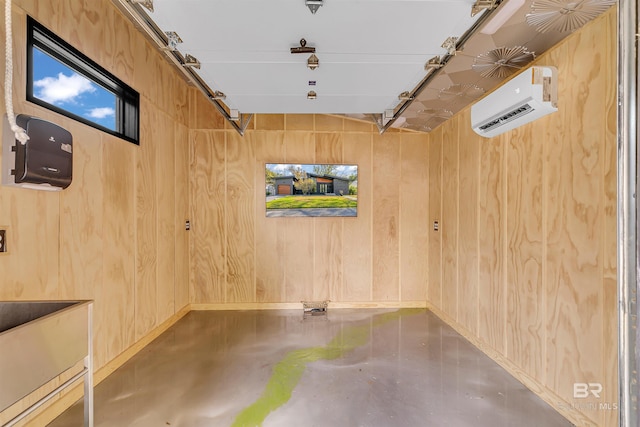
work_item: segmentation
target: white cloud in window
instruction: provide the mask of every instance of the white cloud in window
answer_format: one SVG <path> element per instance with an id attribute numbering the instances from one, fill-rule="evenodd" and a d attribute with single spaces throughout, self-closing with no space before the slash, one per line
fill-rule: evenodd
<path id="1" fill-rule="evenodd" d="M 35 96 L 40 99 L 51 104 L 69 102 L 73 102 L 76 98 L 84 93 L 90 93 L 95 91 L 96 89 L 89 80 L 78 74 L 73 74 L 69 77 L 60 72 L 57 77 L 46 77 L 34 82 L 34 89 L 38 90 Z"/>
<path id="2" fill-rule="evenodd" d="M 115 115 L 115 111 L 113 108 L 107 107 L 101 107 L 99 108 L 95 108 L 90 110 L 88 114 L 89 117 L 96 119 L 103 119 L 107 117 L 110 117 Z"/>

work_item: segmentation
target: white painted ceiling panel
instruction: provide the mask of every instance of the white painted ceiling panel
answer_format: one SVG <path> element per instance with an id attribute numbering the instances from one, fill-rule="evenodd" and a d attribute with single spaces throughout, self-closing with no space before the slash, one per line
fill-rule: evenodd
<path id="1" fill-rule="evenodd" d="M 231 108 L 250 118 L 250 113 L 312 113 L 345 114 L 351 117 L 375 122 L 382 132 L 389 126 L 428 132 L 529 64 L 532 60 L 614 4 L 616 0 L 326 0 L 313 15 L 303 0 L 113 0 L 131 16 L 163 50 L 165 41 L 157 39 L 157 32 L 175 31 L 182 39 L 175 52 L 167 54 L 178 67 L 188 54 L 198 59 L 201 66 L 195 72 L 211 91 L 225 93 L 223 114 Z M 320 66 L 315 71 L 306 67 L 310 53 L 291 54 L 290 49 L 299 46 L 304 37 L 307 47 L 315 47 Z M 484 28 L 505 11 L 510 9 L 510 14 L 494 32 L 486 32 Z M 451 52 L 441 46 L 448 37 L 463 37 Z M 425 64 L 432 59 L 440 60 L 442 67 L 426 71 Z M 317 93 L 316 99 L 306 99 L 310 89 Z M 472 18 L 471 11 L 475 4 L 481 11 Z M 147 24 L 150 20 L 155 26 L 150 33 Z M 401 92 L 409 92 L 409 97 L 399 98 Z M 390 111 L 394 114 L 390 120 L 385 113 Z"/>
<path id="2" fill-rule="evenodd" d="M 446 38 L 463 34 L 476 20 L 469 15 L 474 0 L 328 0 L 313 15 L 302 0 L 155 0 L 151 18 L 163 31 L 175 31 L 183 41 L 178 47 L 181 52 L 192 55 L 201 62 L 199 73 L 212 89 L 225 92 L 227 105 L 244 113 L 288 113 L 303 112 L 328 113 L 380 113 L 397 105 L 399 93 L 412 89 L 425 75 L 424 64 L 429 58 L 447 52 L 441 45 Z M 321 65 L 314 71 L 305 66 L 310 53 L 290 54 L 290 48 L 299 46 L 303 37 L 309 47 L 315 47 Z M 318 96 L 315 100 L 307 100 L 308 90 L 314 90 Z M 315 88 L 308 85 L 309 79 L 317 82 Z"/>

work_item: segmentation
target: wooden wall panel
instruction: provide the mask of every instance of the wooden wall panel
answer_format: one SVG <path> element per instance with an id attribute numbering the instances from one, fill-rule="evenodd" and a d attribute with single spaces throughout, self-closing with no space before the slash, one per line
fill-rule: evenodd
<path id="1" fill-rule="evenodd" d="M 100 295 L 96 295 L 95 320 L 96 340 L 99 346 L 104 346 L 104 351 L 95 355 L 105 362 L 121 353 L 135 342 L 135 250 L 135 228 L 130 226 L 136 222 L 135 195 L 136 147 L 116 138 L 103 138 L 103 179 L 104 183 L 103 224 L 103 234 L 105 238 L 103 248 L 103 284 Z M 103 366 L 99 359 L 95 361 L 98 366 Z"/>
<path id="2" fill-rule="evenodd" d="M 285 117 L 285 130 L 291 130 L 314 131 L 314 114 L 286 114 Z"/>
<path id="3" fill-rule="evenodd" d="M 285 236 L 287 225 L 286 220 L 279 218 L 267 218 L 265 208 L 265 191 L 255 191 L 255 274 L 256 302 L 282 302 L 286 300 L 285 293 L 284 265 L 281 261 L 285 258 Z M 251 132 L 246 135 L 244 139 L 250 139 L 252 144 L 255 148 L 255 175 L 256 189 L 266 189 L 265 174 L 265 163 L 274 163 L 285 157 L 284 132 Z"/>
<path id="4" fill-rule="evenodd" d="M 339 301 L 342 294 L 343 280 L 343 224 L 345 219 L 322 218 L 315 221 L 314 236 L 316 249 L 314 253 L 314 269 L 313 292 L 311 300 L 316 301 L 322 301 L 326 300 Z"/>
<path id="5" fill-rule="evenodd" d="M 458 319 L 458 243 L 459 225 L 458 220 L 459 206 L 459 146 L 458 129 L 452 121 L 442 125 L 442 156 L 443 160 L 442 167 L 442 217 L 441 224 L 442 252 L 442 308 L 454 318 Z"/>
<path id="6" fill-rule="evenodd" d="M 191 233 L 185 229 L 185 222 L 191 219 L 189 204 L 189 131 L 187 127 L 179 124 L 175 126 L 174 160 L 175 174 L 174 180 L 175 184 L 175 214 L 174 218 L 175 232 L 175 309 L 179 310 L 189 303 L 189 295 L 190 255 L 189 238 Z"/>
<path id="7" fill-rule="evenodd" d="M 343 219 L 327 218 L 313 221 L 317 249 L 314 254 L 314 274 L 313 301 L 322 301 L 326 300 L 339 301 L 342 294 L 343 282 L 343 231 L 344 221 L 354 222 L 349 218 Z M 321 164 L 327 164 L 342 163 L 343 153 L 343 133 L 315 133 L 315 162 Z"/>
<path id="8" fill-rule="evenodd" d="M 577 425 L 617 425 L 617 386 L 616 231 L 616 175 L 615 171 L 616 139 L 616 75 L 615 64 L 616 12 L 614 8 L 537 59 L 536 64 L 556 66 L 559 72 L 559 111 L 492 139 L 478 138 L 469 131 L 469 108 L 454 117 L 450 125 L 459 129 L 460 155 L 456 166 L 447 150 L 447 124 L 439 128 L 430 135 L 431 217 L 439 215 L 433 203 L 441 198 L 434 177 L 437 167 L 442 168 L 443 216 L 446 220 L 447 198 L 455 198 L 454 189 L 445 190 L 457 166 L 460 176 L 458 243 L 451 248 L 443 235 L 443 260 L 434 264 L 438 248 L 437 233 L 431 232 L 429 260 L 430 268 L 429 304 L 454 326 Z M 457 250 L 459 272 L 465 271 L 473 254 L 473 216 L 469 201 L 477 206 L 478 264 L 476 301 L 463 290 L 474 275 L 458 274 L 458 310 L 446 304 L 446 295 L 437 293 L 434 283 L 441 267 L 446 277 L 447 256 Z M 600 398 L 577 399 L 573 397 L 573 385 L 578 382 L 602 383 L 603 390 Z M 477 196 L 473 195 L 472 177 L 479 172 Z M 478 309 L 478 328 L 474 331 L 472 313 Z M 440 147 L 441 134 L 443 159 L 434 161 Z"/>
<path id="9" fill-rule="evenodd" d="M 507 353 L 509 357 L 537 378 L 543 377 L 546 361 L 544 356 L 546 346 L 544 328 L 545 312 L 543 278 L 543 214 L 546 201 L 543 198 L 543 145 L 533 139 L 530 127 L 513 131 L 507 146 L 507 230 L 508 248 L 507 271 Z"/>
<path id="10" fill-rule="evenodd" d="M 159 123 L 155 126 L 159 135 L 168 135 L 172 138 L 155 138 L 146 140 L 147 144 L 156 143 L 156 189 L 157 211 L 156 229 L 157 249 L 157 276 L 156 281 L 157 303 L 156 314 L 158 322 L 171 316 L 175 311 L 175 289 L 173 285 L 176 271 L 176 255 L 175 236 L 176 232 L 175 209 L 176 200 L 175 169 L 175 125 L 162 112 L 158 117 Z M 174 243 L 167 246 L 166 242 Z"/>
<path id="11" fill-rule="evenodd" d="M 429 229 L 428 227 L 429 199 L 428 185 L 424 186 L 429 180 L 429 172 L 428 145 L 423 135 L 406 133 L 401 135 L 400 202 L 400 299 L 410 301 L 424 301 L 427 297 Z"/>
<path id="12" fill-rule="evenodd" d="M 373 137 L 373 170 L 372 183 L 376 201 L 373 213 L 373 279 L 372 288 L 374 301 L 395 301 L 399 299 L 399 231 L 400 172 L 400 136 L 397 132 Z"/>
<path id="13" fill-rule="evenodd" d="M 374 197 L 373 192 L 372 132 L 366 133 L 357 133 L 345 134 L 344 147 L 344 163 L 358 164 L 358 207 L 357 218 L 343 221 L 343 249 L 342 253 L 344 270 L 342 294 L 340 300 L 345 301 L 372 301 L 372 252 L 373 244 L 372 215 Z"/>
<path id="14" fill-rule="evenodd" d="M 191 181 L 192 201 L 196 199 L 207 203 L 192 203 L 192 216 L 193 220 L 191 237 L 194 241 L 195 249 L 192 260 L 192 274 L 194 278 L 193 286 L 190 291 L 191 302 L 224 302 L 223 286 L 226 275 L 226 251 L 225 204 L 225 170 L 224 159 L 226 134 L 222 132 L 194 132 L 192 138 L 194 146 L 191 170 Z"/>
<path id="15" fill-rule="evenodd" d="M 285 245 L 285 258 L 279 262 L 284 263 L 285 279 L 285 297 L 287 301 L 313 300 L 314 290 L 315 265 L 314 261 L 316 248 L 314 244 L 314 223 L 307 218 L 290 218 L 286 223 L 286 227 L 284 239 Z M 315 159 L 315 137 L 314 133 L 300 132 L 291 133 L 287 132 L 284 137 L 285 151 L 285 163 L 297 164 L 302 163 L 312 163 Z"/>
<path id="16" fill-rule="evenodd" d="M 427 226 L 429 230 L 429 252 L 428 260 L 429 270 L 428 293 L 428 301 L 436 307 L 442 308 L 442 207 L 442 154 L 443 150 L 442 146 L 443 142 L 442 127 L 440 127 L 430 134 L 429 151 L 429 217 Z M 437 221 L 439 230 L 434 230 L 434 223 Z"/>
<path id="17" fill-rule="evenodd" d="M 189 129 L 225 129 L 225 119 L 218 113 L 210 102 L 200 93 L 198 89 L 190 88 L 188 92 L 189 94 Z M 253 118 L 249 126 L 252 127 L 254 120 Z"/>
<path id="18" fill-rule="evenodd" d="M 178 198 L 173 189 L 187 188 L 188 159 L 187 128 L 183 127 L 181 150 L 175 143 L 177 126 L 186 122 L 189 88 L 180 76 L 108 0 L 60 1 L 15 0 L 13 9 L 14 59 L 14 100 L 16 113 L 31 114 L 61 125 L 72 133 L 74 140 L 74 179 L 69 189 L 54 193 L 0 187 L 0 224 L 8 226 L 10 253 L 0 256 L 0 300 L 94 298 L 94 361 L 96 370 L 103 368 L 160 324 L 176 314 L 175 294 L 187 302 L 188 290 L 186 281 L 181 292 L 177 289 L 178 261 L 174 253 L 179 247 L 175 226 Z M 25 42 L 27 13 L 140 92 L 141 100 L 141 146 L 136 146 L 25 101 Z M 179 157 L 183 159 L 182 175 L 173 172 Z M 180 271 L 188 282 L 188 264 Z M 183 209 L 190 201 L 187 193 L 181 202 Z"/>
<path id="19" fill-rule="evenodd" d="M 316 248 L 314 244 L 315 238 L 313 223 L 307 218 L 303 218 L 298 217 L 288 219 L 284 237 L 285 249 L 285 257 L 279 262 L 284 264 L 285 278 L 285 301 L 290 302 L 308 301 L 313 300 L 314 294 L 314 288 L 315 266 L 314 261 Z"/>
<path id="20" fill-rule="evenodd" d="M 554 50 L 549 56 L 553 62 L 568 58 L 559 70 L 559 93 L 566 104 L 552 120 L 572 132 L 564 132 L 548 152 L 548 185 L 549 202 L 547 212 L 547 267 L 546 271 L 547 297 L 547 354 L 548 360 L 546 383 L 566 399 L 573 399 L 573 383 L 586 381 L 581 378 L 603 378 L 602 352 L 593 350 L 593 340 L 581 340 L 576 337 L 576 331 L 587 331 L 596 336 L 602 336 L 603 321 L 602 288 L 602 234 L 595 230 L 602 230 L 603 222 L 603 155 L 602 143 L 606 117 L 603 102 L 606 84 L 601 63 L 593 60 L 594 47 L 602 37 L 592 26 L 572 36 L 572 44 Z"/>
<path id="21" fill-rule="evenodd" d="M 146 106 L 146 100 L 144 97 L 141 101 L 141 134 L 146 135 L 148 139 L 141 141 L 141 146 L 136 153 L 136 178 L 135 182 L 136 194 L 136 263 L 135 290 L 136 340 L 141 338 L 156 325 L 157 319 L 156 312 L 158 304 L 157 299 L 157 276 L 158 254 L 156 249 L 158 241 L 157 230 L 157 215 L 158 211 L 157 198 L 157 144 L 150 141 L 156 141 L 160 134 L 156 127 L 160 125 L 158 113 Z"/>
<path id="22" fill-rule="evenodd" d="M 479 221 L 480 228 L 479 237 L 479 293 L 480 297 L 479 302 L 479 334 L 482 339 L 499 352 L 504 354 L 505 350 L 506 292 L 505 287 L 505 268 L 504 264 L 505 252 L 506 221 L 504 213 L 505 207 L 505 176 L 504 163 L 505 155 L 504 150 L 505 138 L 496 138 L 489 140 L 485 140 L 481 145 L 480 166 Z"/>
<path id="23" fill-rule="evenodd" d="M 225 293 L 225 302 L 255 302 L 256 298 L 255 279 L 254 241 L 255 205 L 255 184 L 254 167 L 255 159 L 252 140 L 246 140 L 236 133 L 228 133 L 225 156 L 226 164 L 226 198 L 225 205 L 226 229 L 227 273 Z"/>
<path id="24" fill-rule="evenodd" d="M 381 137 L 370 125 L 361 127 L 362 131 L 330 131 L 329 123 L 343 123 L 341 118 L 316 118 L 311 121 L 307 116 L 294 127 L 320 123 L 323 131 L 287 130 L 250 130 L 240 139 L 233 130 L 191 130 L 192 164 L 191 199 L 194 220 L 191 301 L 202 304 L 230 302 L 240 304 L 265 303 L 294 303 L 304 300 L 330 300 L 334 302 L 412 304 L 424 304 L 426 296 L 428 232 L 416 230 L 427 216 L 428 192 L 416 193 L 416 189 L 428 188 L 427 135 L 394 131 Z M 352 218 L 265 218 L 264 168 L 266 163 L 346 163 L 358 165 L 358 217 Z M 240 191 L 251 195 L 253 221 L 233 231 L 233 216 L 248 215 L 242 205 L 238 205 L 229 194 L 222 197 L 213 196 L 212 187 L 225 186 L 230 194 L 233 180 L 237 180 Z M 254 273 L 249 283 L 250 273 L 243 275 L 242 293 L 233 298 L 219 299 L 218 288 L 227 296 L 238 288 L 231 276 L 213 265 L 218 263 L 230 270 L 232 265 L 219 260 L 232 256 L 236 243 L 247 249 L 241 254 L 242 271 Z M 270 116 L 265 119 L 257 118 L 258 128 L 280 125 L 277 118 Z M 227 139 L 226 151 L 206 148 L 214 140 L 221 140 L 225 134 Z M 400 249 L 402 222 L 408 225 L 402 242 L 405 249 Z M 214 292 L 208 292 L 213 281 L 217 283 Z M 404 267 L 400 267 L 401 251 L 406 252 L 403 256 Z M 227 217 L 220 227 L 213 225 Z M 286 116 L 284 127 L 291 119 Z M 401 145 L 406 146 L 403 156 Z"/>
<path id="25" fill-rule="evenodd" d="M 470 126 L 466 126 L 458 128 L 459 136 L 459 225 L 458 248 L 458 297 L 459 303 L 458 312 L 459 322 L 472 332 L 477 334 L 479 313 L 478 308 L 479 289 L 478 278 L 478 240 L 479 230 L 478 217 L 479 211 L 478 206 L 479 172 L 479 157 L 482 138 L 475 134 Z M 460 115 L 459 121 L 470 123 L 470 110 L 466 110 Z"/>
<path id="26" fill-rule="evenodd" d="M 94 299 L 93 284 L 101 282 L 102 276 L 103 217 L 102 212 L 103 189 L 102 174 L 102 140 L 100 131 L 86 128 L 76 130 L 73 136 L 73 181 L 67 190 L 61 193 L 60 203 L 61 215 L 65 220 L 60 223 L 60 254 L 75 254 L 71 256 L 60 256 L 60 289 L 59 298 L 73 298 Z M 62 126 L 69 128 L 70 121 L 66 119 Z"/>

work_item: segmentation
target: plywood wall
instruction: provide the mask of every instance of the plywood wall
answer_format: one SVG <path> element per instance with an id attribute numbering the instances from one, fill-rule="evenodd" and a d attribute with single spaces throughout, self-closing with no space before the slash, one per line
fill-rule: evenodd
<path id="1" fill-rule="evenodd" d="M 429 180 L 427 135 L 391 130 L 381 137 L 373 125 L 338 117 L 306 115 L 258 115 L 243 138 L 232 130 L 210 130 L 206 118 L 208 106 L 194 101 L 195 108 L 191 129 L 191 190 L 193 234 L 191 301 L 197 304 L 225 304 L 298 303 L 302 300 L 329 300 L 338 303 L 424 304 L 426 297 L 428 234 L 425 227 L 429 198 Z M 358 218 L 265 218 L 265 163 L 315 163 L 349 163 L 358 165 Z"/>
<path id="2" fill-rule="evenodd" d="M 189 106 L 188 86 L 163 58 L 152 48 L 135 28 L 106 0 L 14 0 L 13 24 L 14 44 L 14 100 L 16 113 L 31 114 L 61 125 L 73 134 L 74 161 L 73 182 L 65 191 L 55 193 L 0 187 L 0 224 L 8 228 L 8 254 L 0 254 L 0 300 L 21 300 L 94 299 L 95 366 L 99 369 L 188 304 L 189 262 L 188 236 L 184 229 L 184 222 L 188 217 L 189 167 L 187 110 Z M 25 42 L 27 13 L 141 93 L 140 146 L 134 145 L 29 103 L 25 101 Z"/>
<path id="3" fill-rule="evenodd" d="M 536 64 L 557 66 L 559 73 L 559 112 L 493 139 L 484 139 L 470 131 L 468 109 L 430 135 L 431 202 L 429 223 L 439 219 L 441 232 L 430 231 L 429 304 L 443 317 L 578 425 L 617 425 L 617 395 L 616 352 L 617 346 L 615 258 L 616 220 L 615 200 L 616 114 L 615 90 L 616 80 L 616 14 L 612 10 L 540 57 Z M 603 384 L 601 398 L 577 399 L 572 395 L 575 382 Z"/>

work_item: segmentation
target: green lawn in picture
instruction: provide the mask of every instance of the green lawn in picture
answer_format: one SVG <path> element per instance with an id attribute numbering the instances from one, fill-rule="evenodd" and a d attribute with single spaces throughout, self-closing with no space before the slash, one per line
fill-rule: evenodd
<path id="1" fill-rule="evenodd" d="M 345 197 L 335 196 L 286 196 L 266 202 L 266 209 L 289 209 L 312 208 L 353 208 L 357 207 L 357 200 L 354 200 L 354 196 Z"/>

